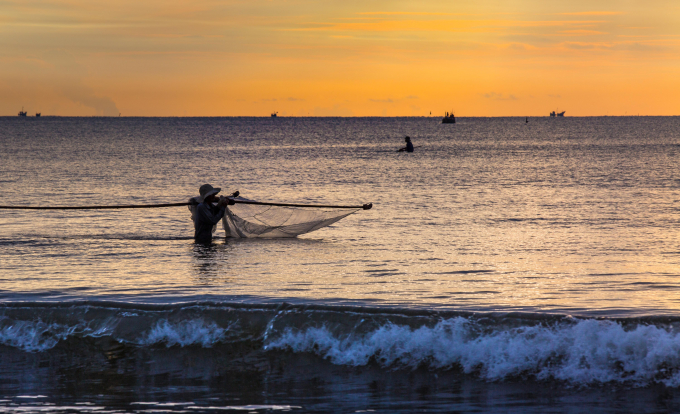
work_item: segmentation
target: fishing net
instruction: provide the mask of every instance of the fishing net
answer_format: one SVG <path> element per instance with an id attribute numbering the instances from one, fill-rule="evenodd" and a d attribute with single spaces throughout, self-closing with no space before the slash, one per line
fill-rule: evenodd
<path id="1" fill-rule="evenodd" d="M 222 221 L 227 237 L 242 238 L 273 238 L 292 237 L 311 232 L 330 225 L 349 215 L 361 210 L 361 208 L 352 209 L 344 208 L 317 208 L 244 204 L 238 203 L 228 207 L 227 212 Z M 239 197 L 237 200 L 246 200 Z"/>

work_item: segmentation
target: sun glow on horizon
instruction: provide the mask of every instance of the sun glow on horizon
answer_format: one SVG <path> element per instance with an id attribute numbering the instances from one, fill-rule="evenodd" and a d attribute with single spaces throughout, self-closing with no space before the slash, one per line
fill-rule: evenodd
<path id="1" fill-rule="evenodd" d="M 459 116 L 543 116 L 558 107 L 569 115 L 680 115 L 680 6 L 671 1 L 653 1 L 642 4 L 619 4 L 602 1 L 578 1 L 560 4 L 523 0 L 510 4 L 490 0 L 466 4 L 437 1 L 413 2 L 315 2 L 307 0 L 273 2 L 200 0 L 192 3 L 159 1 L 102 3 L 81 0 L 5 1 L 0 6 L 2 52 L 0 56 L 0 115 L 15 115 L 21 108 L 46 115 L 215 116 L 266 116 L 275 111 L 284 116 L 425 116 L 454 110 Z"/>

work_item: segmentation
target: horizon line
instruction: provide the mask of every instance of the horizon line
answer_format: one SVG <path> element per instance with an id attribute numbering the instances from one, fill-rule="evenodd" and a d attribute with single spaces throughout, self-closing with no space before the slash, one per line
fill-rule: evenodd
<path id="1" fill-rule="evenodd" d="M 203 116 L 181 115 L 128 115 L 124 116 L 100 115 L 42 115 L 38 117 L 34 116 L 0 115 L 0 118 L 15 118 L 19 119 L 36 118 L 142 118 L 265 118 L 269 119 L 288 118 L 443 118 L 443 115 L 405 115 L 401 116 L 397 115 L 393 116 L 377 115 L 353 116 L 332 115 L 328 116 L 322 116 L 308 115 L 304 116 L 294 115 L 288 115 L 272 117 L 269 115 L 211 115 Z M 456 115 L 456 118 L 556 118 L 580 118 L 603 117 L 678 117 L 680 114 L 672 115 L 651 115 L 647 114 L 623 115 L 614 115 L 605 114 L 601 115 L 575 115 L 554 117 L 549 115 L 506 115 L 488 116 L 472 115 L 466 116 Z"/>

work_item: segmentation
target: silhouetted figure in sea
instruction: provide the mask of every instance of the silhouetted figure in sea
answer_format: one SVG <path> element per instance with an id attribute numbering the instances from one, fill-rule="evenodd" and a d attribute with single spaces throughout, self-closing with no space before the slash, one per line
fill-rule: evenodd
<path id="1" fill-rule="evenodd" d="M 215 188 L 208 184 L 204 184 L 199 189 L 200 196 L 192 198 L 189 207 L 192 213 L 192 218 L 194 222 L 195 231 L 194 238 L 197 243 L 210 243 L 212 240 L 212 233 L 216 230 L 216 226 L 226 213 L 226 206 L 229 204 L 234 204 L 234 201 L 224 197 L 215 197 L 222 190 L 219 188 Z"/>
<path id="2" fill-rule="evenodd" d="M 398 152 L 414 152 L 414 147 L 409 136 L 406 136 L 405 138 L 406 146 L 402 148 L 399 149 Z"/>

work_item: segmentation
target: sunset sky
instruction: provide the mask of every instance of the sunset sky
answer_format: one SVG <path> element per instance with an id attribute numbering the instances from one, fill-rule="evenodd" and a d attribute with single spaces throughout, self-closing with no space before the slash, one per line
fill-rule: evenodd
<path id="1" fill-rule="evenodd" d="M 566 110 L 566 116 L 623 115 L 680 115 L 680 2 L 676 0 L 618 1 L 592 0 L 547 1 L 543 0 L 477 1 L 385 1 L 135 0 L 0 0 L 0 115 L 15 115 L 23 106 L 31 115 L 41 111 L 43 115 L 172 116 L 266 116 L 275 111 L 284 116 L 428 116 L 453 111 L 459 116 L 545 116 L 552 110 Z"/>

